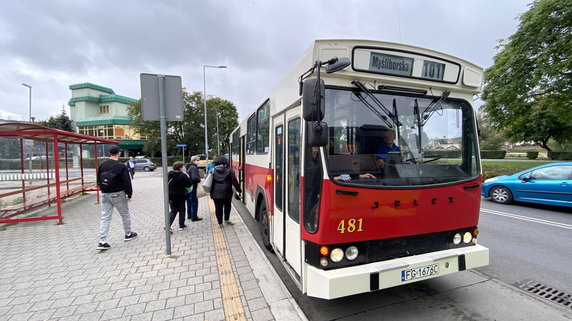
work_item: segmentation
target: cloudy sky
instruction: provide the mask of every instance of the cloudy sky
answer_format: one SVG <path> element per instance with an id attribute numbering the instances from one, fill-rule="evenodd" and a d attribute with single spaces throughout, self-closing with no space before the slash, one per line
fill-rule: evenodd
<path id="1" fill-rule="evenodd" d="M 0 118 L 20 116 L 22 120 L 28 120 L 28 90 L 22 83 L 32 85 L 32 116 L 41 120 L 60 113 L 71 97 L 69 85 L 87 82 L 111 88 L 117 94 L 134 98 L 140 98 L 140 73 L 180 75 L 184 86 L 190 92 L 203 90 L 203 65 L 227 65 L 228 69 L 206 69 L 207 92 L 234 102 L 242 119 L 260 102 L 273 85 L 315 39 L 353 38 L 399 42 L 430 48 L 464 58 L 485 68 L 491 66 L 498 40 L 507 37 L 517 30 L 519 15 L 526 11 L 531 0 L 292 0 L 285 1 L 271 0 L 170 0 L 98 0 L 19 0 L 3 2 L 0 12 Z"/>

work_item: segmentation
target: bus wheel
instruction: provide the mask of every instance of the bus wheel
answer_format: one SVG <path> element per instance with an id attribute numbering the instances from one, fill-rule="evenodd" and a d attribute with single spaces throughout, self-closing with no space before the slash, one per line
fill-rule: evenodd
<path id="1" fill-rule="evenodd" d="M 270 243 L 270 234 L 269 217 L 269 213 L 266 206 L 265 201 L 263 201 L 260 206 L 260 213 L 259 211 L 260 217 L 260 231 L 263 244 L 266 248 L 267 249 L 272 252 L 272 247 Z"/>

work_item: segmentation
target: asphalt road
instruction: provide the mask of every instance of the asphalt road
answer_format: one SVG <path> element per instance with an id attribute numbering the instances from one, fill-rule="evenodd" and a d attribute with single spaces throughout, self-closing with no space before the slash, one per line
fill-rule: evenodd
<path id="1" fill-rule="evenodd" d="M 490 248 L 491 265 L 487 267 L 399 287 L 327 301 L 304 296 L 291 280 L 276 255 L 266 252 L 269 260 L 302 310 L 310 320 L 507 320 L 572 320 L 572 308 L 557 304 L 517 287 L 524 281 L 532 280 L 553 286 L 572 294 L 571 281 L 572 252 L 569 248 L 572 224 L 572 212 L 520 205 L 502 206 L 483 200 L 481 217 L 479 243 Z M 258 225 L 238 200 L 233 203 L 261 246 Z"/>
<path id="2" fill-rule="evenodd" d="M 482 273 L 490 277 L 501 280 L 506 283 L 517 286 L 528 280 L 532 280 L 561 290 L 572 295 L 572 209 L 534 205 L 523 203 L 504 205 L 497 204 L 489 200 L 483 200 L 481 206 L 481 212 L 479 228 L 482 232 L 479 236 L 479 243 L 490 248 L 490 265 L 480 269 Z"/>

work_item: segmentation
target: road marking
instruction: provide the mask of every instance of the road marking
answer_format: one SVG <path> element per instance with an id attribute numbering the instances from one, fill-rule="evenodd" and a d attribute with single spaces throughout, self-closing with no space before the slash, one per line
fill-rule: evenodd
<path id="1" fill-rule="evenodd" d="M 485 209 L 481 208 L 481 212 L 483 212 L 489 214 L 507 217 L 537 223 L 551 226 L 563 228 L 572 230 L 572 224 L 561 223 L 552 221 L 534 218 L 503 212 L 487 209 Z"/>
<path id="2" fill-rule="evenodd" d="M 225 320 L 230 321 L 238 321 L 247 320 L 245 312 L 241 300 L 240 295 L 232 266 L 227 244 L 224 236 L 223 229 L 218 227 L 218 223 L 214 214 L 214 202 L 208 197 L 209 205 L 209 211 L 211 219 L 211 226 L 213 233 L 213 237 L 215 249 L 222 297 L 225 316 Z"/>

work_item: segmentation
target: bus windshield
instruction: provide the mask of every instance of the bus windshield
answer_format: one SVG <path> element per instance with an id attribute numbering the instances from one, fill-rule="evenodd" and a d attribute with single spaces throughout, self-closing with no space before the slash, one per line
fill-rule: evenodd
<path id="1" fill-rule="evenodd" d="M 451 183 L 475 178 L 479 174 L 478 165 L 477 142 L 473 109 L 467 101 L 448 98 L 448 92 L 440 97 L 372 92 L 372 97 L 355 88 L 349 90 L 328 88 L 325 95 L 325 120 L 329 127 L 329 144 L 325 149 L 325 159 L 329 178 L 342 184 L 393 186 L 400 187 Z"/>

